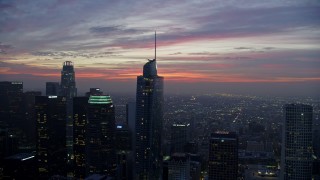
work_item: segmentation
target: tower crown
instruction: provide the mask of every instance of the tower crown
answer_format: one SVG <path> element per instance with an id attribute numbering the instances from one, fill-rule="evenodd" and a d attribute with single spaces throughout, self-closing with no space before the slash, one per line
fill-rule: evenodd
<path id="1" fill-rule="evenodd" d="M 146 63 L 143 68 L 143 75 L 144 77 L 157 76 L 157 71 L 156 56 L 156 30 L 155 32 L 155 54 L 154 59 L 150 60 L 148 60 L 150 61 Z"/>
<path id="2" fill-rule="evenodd" d="M 73 62 L 71 61 L 65 61 L 63 64 L 63 66 L 73 66 Z"/>

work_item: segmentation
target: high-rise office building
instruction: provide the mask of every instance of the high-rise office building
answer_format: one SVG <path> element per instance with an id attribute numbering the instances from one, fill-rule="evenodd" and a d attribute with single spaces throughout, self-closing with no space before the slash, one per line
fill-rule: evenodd
<path id="1" fill-rule="evenodd" d="M 33 153 L 20 153 L 5 158 L 4 160 L 3 177 L 0 178 L 3 179 L 37 179 L 36 172 L 36 166 L 35 168 L 36 163 L 36 159 Z"/>
<path id="2" fill-rule="evenodd" d="M 233 180 L 237 179 L 238 169 L 238 139 L 236 134 L 235 133 L 227 132 L 216 132 L 211 135 L 209 146 L 209 180 Z"/>
<path id="3" fill-rule="evenodd" d="M 281 163 L 281 179 L 287 180 L 306 179 L 312 179 L 312 128 L 313 114 L 313 110 L 312 106 L 308 105 L 298 104 L 287 104 L 284 108 L 284 116 L 285 116 L 283 129 L 282 140 Z"/>
<path id="4" fill-rule="evenodd" d="M 24 121 L 23 126 L 24 126 L 26 130 L 26 134 L 29 142 L 30 142 L 35 145 L 36 141 L 36 130 L 35 111 L 35 97 L 37 96 L 41 96 L 41 92 L 39 91 L 28 91 L 23 94 L 24 115 Z"/>
<path id="5" fill-rule="evenodd" d="M 116 166 L 115 159 L 116 161 L 114 135 L 115 137 L 115 115 L 114 106 L 112 102 L 111 97 L 106 95 L 107 96 L 90 96 L 88 102 L 87 115 L 86 136 L 85 134 L 86 140 L 85 144 L 86 148 L 86 153 L 87 175 L 94 174 L 102 174 L 110 176 L 115 176 Z"/>
<path id="6" fill-rule="evenodd" d="M 116 148 L 117 160 L 117 179 L 122 180 L 126 180 L 133 179 L 132 174 L 132 165 L 133 161 L 132 156 L 131 137 L 131 132 L 126 124 L 118 124 L 116 127 L 115 139 L 116 143 L 115 144 Z"/>
<path id="7" fill-rule="evenodd" d="M 132 161 L 129 168 L 130 168 L 129 177 L 133 178 L 133 175 L 135 175 L 135 157 L 136 137 L 136 131 L 135 127 L 136 117 L 136 102 L 128 102 L 126 105 L 126 122 L 128 126 L 131 136 L 131 141 L 130 143 L 131 147 L 131 151 L 128 157 L 130 161 Z"/>
<path id="8" fill-rule="evenodd" d="M 72 98 L 77 96 L 77 91 L 75 79 L 75 73 L 74 69 L 73 62 L 69 61 L 65 61 L 63 65 L 63 68 L 61 72 L 61 85 L 60 83 L 61 96 L 64 96 L 68 99 Z"/>
<path id="9" fill-rule="evenodd" d="M 176 123 L 172 125 L 171 130 L 171 153 L 184 153 L 185 151 L 185 147 L 188 143 L 190 140 L 190 124 L 184 123 Z"/>
<path id="10" fill-rule="evenodd" d="M 130 130 L 134 135 L 135 133 L 135 129 L 136 113 L 136 102 L 128 102 L 126 105 L 126 122 Z"/>
<path id="11" fill-rule="evenodd" d="M 63 68 L 61 72 L 60 94 L 60 95 L 66 97 L 67 103 L 67 108 L 66 106 L 67 111 L 67 115 L 66 122 L 67 120 L 66 135 L 66 143 L 68 151 L 68 161 L 67 159 L 68 167 L 68 177 L 73 177 L 73 173 L 72 175 L 73 169 L 73 139 L 73 111 L 72 113 L 73 107 L 73 103 L 72 98 L 77 96 L 77 91 L 75 79 L 75 74 L 73 62 L 69 61 L 65 61 L 63 64 Z"/>
<path id="12" fill-rule="evenodd" d="M 3 81 L 1 82 L 0 83 L 0 120 L 11 127 L 22 129 L 24 128 L 21 124 L 24 118 L 23 109 L 23 82 L 7 81 Z"/>
<path id="13" fill-rule="evenodd" d="M 46 96 L 58 96 L 60 92 L 60 86 L 59 82 L 46 82 Z"/>
<path id="14" fill-rule="evenodd" d="M 88 103 L 89 97 L 74 97 L 73 100 L 73 117 L 74 121 L 73 130 L 73 148 L 74 160 L 73 173 L 75 178 L 80 179 L 84 179 L 86 176 L 86 150 L 85 152 L 86 146 L 86 133 L 87 117 L 87 113 Z"/>
<path id="15" fill-rule="evenodd" d="M 89 97 L 91 96 L 89 95 L 100 96 L 98 95 L 103 95 L 103 93 L 100 88 L 90 88 L 90 91 L 88 92 L 86 92 L 86 96 Z"/>
<path id="16" fill-rule="evenodd" d="M 5 157 L 11 156 L 17 153 L 18 153 L 18 137 L 11 132 L 10 130 L 6 129 L 0 129 L 0 165 L 1 163 L 0 167 L 4 164 L 3 161 Z"/>
<path id="17" fill-rule="evenodd" d="M 73 173 L 75 178 L 82 179 L 96 173 L 101 174 L 106 174 L 113 170 L 112 168 L 107 169 L 107 167 L 102 165 L 111 162 L 109 159 L 98 159 L 98 154 L 100 153 L 110 155 L 105 151 L 110 151 L 110 146 L 114 146 L 113 141 L 110 141 L 110 137 L 113 137 L 112 133 L 114 124 L 114 115 L 112 102 L 109 96 L 102 96 L 103 92 L 98 88 L 90 88 L 90 92 L 86 92 L 86 97 L 73 97 L 73 117 L 74 121 L 73 130 L 73 143 L 74 165 Z M 114 151 L 117 147 L 113 147 Z M 96 157 L 96 160 L 92 159 Z M 95 131 L 95 127 L 97 128 Z"/>
<path id="18" fill-rule="evenodd" d="M 174 153 L 171 157 L 169 162 L 168 163 L 168 179 L 171 180 L 175 180 L 179 179 L 188 180 L 190 179 L 190 159 L 188 155 L 184 153 Z"/>
<path id="19" fill-rule="evenodd" d="M 66 162 L 67 158 L 66 139 L 66 98 L 57 96 L 36 96 L 35 101 L 36 124 L 37 132 L 37 140 L 36 147 L 37 153 L 36 155 L 38 167 L 39 178 L 48 178 L 54 175 L 66 176 Z"/>
<path id="20" fill-rule="evenodd" d="M 132 149 L 134 152 L 135 147 L 135 143 L 136 141 L 135 137 L 136 133 L 135 127 L 136 115 L 136 102 L 128 102 L 130 103 L 126 104 L 126 122 L 130 131 L 131 135 L 131 147 L 133 147 Z"/>
<path id="21" fill-rule="evenodd" d="M 136 174 L 139 179 L 157 179 L 161 178 L 162 172 L 162 152 L 161 148 L 163 116 L 163 77 L 158 76 L 157 72 L 156 55 L 155 58 L 146 63 L 143 68 L 143 75 L 137 77 L 136 107 L 136 160 L 135 158 L 136 166 Z"/>

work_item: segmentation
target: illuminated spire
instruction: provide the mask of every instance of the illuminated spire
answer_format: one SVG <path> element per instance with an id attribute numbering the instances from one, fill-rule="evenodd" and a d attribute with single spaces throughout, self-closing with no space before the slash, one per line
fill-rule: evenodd
<path id="1" fill-rule="evenodd" d="M 156 57 L 156 30 L 155 33 L 155 54 L 154 59 L 148 59 L 148 62 L 144 65 L 143 70 L 143 75 L 144 77 L 157 76 L 157 72 Z"/>
<path id="2" fill-rule="evenodd" d="M 155 55 L 154 59 L 156 60 L 156 30 L 155 33 Z"/>

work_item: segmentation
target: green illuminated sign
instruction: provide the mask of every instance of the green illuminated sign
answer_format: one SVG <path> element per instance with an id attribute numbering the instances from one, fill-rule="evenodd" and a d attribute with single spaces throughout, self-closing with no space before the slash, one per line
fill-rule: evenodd
<path id="1" fill-rule="evenodd" d="M 91 104 L 112 104 L 112 101 L 110 96 L 90 96 L 88 103 Z"/>

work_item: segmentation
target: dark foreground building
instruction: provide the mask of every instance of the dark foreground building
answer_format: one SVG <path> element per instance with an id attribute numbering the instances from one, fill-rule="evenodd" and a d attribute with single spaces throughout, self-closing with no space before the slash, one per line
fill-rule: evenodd
<path id="1" fill-rule="evenodd" d="M 238 139 L 236 134 L 235 133 L 225 132 L 218 132 L 212 134 L 210 139 L 209 150 L 209 180 L 233 180 L 237 179 L 238 169 Z"/>
<path id="2" fill-rule="evenodd" d="M 77 97 L 73 98 L 73 117 L 74 121 L 73 128 L 73 144 L 74 164 L 73 173 L 75 178 L 80 179 L 84 179 L 86 176 L 86 156 L 85 152 L 86 144 L 86 133 L 87 117 L 87 113 L 88 103 L 89 97 Z"/>
<path id="3" fill-rule="evenodd" d="M 36 138 L 37 140 L 36 147 L 37 153 L 36 155 L 39 178 L 48 178 L 54 175 L 66 176 L 67 149 L 66 148 L 66 98 L 57 96 L 36 96 L 35 101 L 36 124 L 37 134 Z"/>
<path id="4" fill-rule="evenodd" d="M 23 109 L 23 82 L 12 81 L 1 81 L 0 84 L 0 122 L 4 123 L 10 127 L 11 128 L 17 128 L 21 130 L 25 130 L 24 126 L 23 125 L 24 116 Z"/>
<path id="5" fill-rule="evenodd" d="M 113 104 L 110 96 L 106 95 L 107 96 L 90 96 L 88 101 L 87 118 L 86 132 L 85 137 L 86 167 L 87 175 L 94 174 L 99 174 L 106 175 L 114 177 L 116 169 L 116 158 L 114 136 L 115 138 L 115 113 Z"/>
<path id="6" fill-rule="evenodd" d="M 19 153 L 4 159 L 3 178 L 4 179 L 12 180 L 13 179 L 35 179 L 37 178 L 36 167 L 36 159 L 33 153 Z"/>
<path id="7" fill-rule="evenodd" d="M 157 179 L 161 178 L 162 172 L 162 152 L 161 148 L 163 116 L 163 77 L 158 76 L 157 72 L 156 57 L 152 60 L 150 60 L 144 65 L 143 70 L 143 75 L 137 77 L 136 105 L 136 174 L 139 179 Z"/>
<path id="8" fill-rule="evenodd" d="M 284 124 L 284 128 L 282 138 L 281 166 L 281 179 L 287 180 L 308 179 L 312 179 L 312 126 L 313 114 L 313 110 L 312 106 L 308 105 L 298 104 L 287 104 L 284 108 L 285 117 Z"/>

